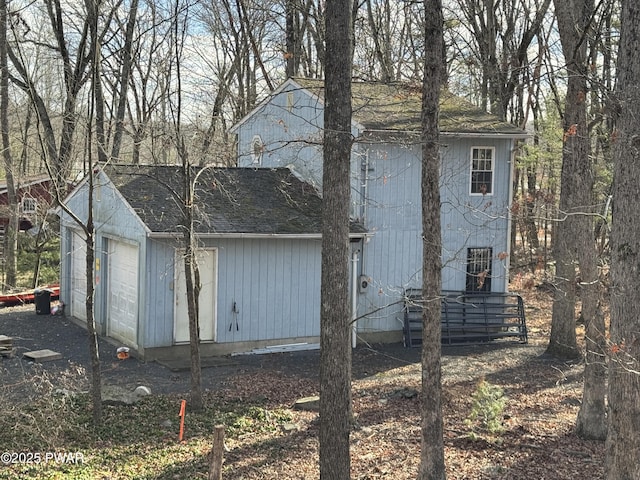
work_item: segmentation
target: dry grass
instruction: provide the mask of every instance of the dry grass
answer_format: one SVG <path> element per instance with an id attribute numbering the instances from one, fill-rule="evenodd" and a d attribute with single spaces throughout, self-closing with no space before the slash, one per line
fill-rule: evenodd
<path id="1" fill-rule="evenodd" d="M 188 479 L 207 478 L 207 464 L 213 426 L 219 423 L 226 425 L 225 480 L 256 479 L 318 479 L 318 414 L 290 409 L 297 398 L 318 393 L 316 377 L 282 369 L 245 370 L 230 378 L 223 389 L 208 394 L 204 413 L 186 413 L 186 442 L 177 442 L 179 395 L 155 395 L 135 406 L 106 406 L 104 426 L 92 428 L 86 396 L 55 395 L 42 378 L 42 390 L 31 404 L 0 403 L 0 451 L 81 451 L 85 460 L 82 465 L 51 463 L 0 467 L 0 479 L 32 478 L 37 479 Z M 583 364 L 561 362 L 543 355 L 550 327 L 550 299 L 548 294 L 533 288 L 525 291 L 531 343 L 473 347 L 444 353 L 443 366 L 445 448 L 447 479 L 532 479 L 603 478 L 603 443 L 579 440 L 572 432 L 581 397 Z M 356 420 L 351 438 L 352 479 L 416 479 L 420 449 L 420 365 L 386 357 L 387 367 L 353 381 L 353 403 Z M 500 388 L 505 395 L 499 430 L 491 432 L 467 422 L 473 408 L 473 396 L 481 380 Z M 374 350 L 359 349 L 353 360 L 361 365 L 371 364 L 383 354 Z"/>

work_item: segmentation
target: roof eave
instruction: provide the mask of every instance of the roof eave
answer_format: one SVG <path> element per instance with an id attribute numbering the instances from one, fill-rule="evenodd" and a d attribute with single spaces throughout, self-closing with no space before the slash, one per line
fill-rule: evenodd
<path id="1" fill-rule="evenodd" d="M 419 142 L 420 136 L 420 131 L 404 130 L 379 130 L 365 129 L 360 137 L 361 141 L 367 141 L 379 139 L 379 141 L 386 142 L 390 139 L 398 141 L 409 139 L 414 139 L 413 143 Z M 488 138 L 503 139 L 507 138 L 512 139 L 524 139 L 531 138 L 533 135 L 527 132 L 478 132 L 453 131 L 441 131 L 439 136 L 450 138 Z"/>
<path id="2" fill-rule="evenodd" d="M 293 234 L 281 233 L 256 233 L 228 232 L 226 233 L 199 233 L 195 235 L 200 239 L 286 239 L 309 240 L 318 240 L 322 238 L 322 233 Z M 148 237 L 152 239 L 178 239 L 183 238 L 182 234 L 174 232 L 149 232 Z M 360 239 L 372 235 L 367 232 L 355 232 L 349 234 L 349 239 Z"/>

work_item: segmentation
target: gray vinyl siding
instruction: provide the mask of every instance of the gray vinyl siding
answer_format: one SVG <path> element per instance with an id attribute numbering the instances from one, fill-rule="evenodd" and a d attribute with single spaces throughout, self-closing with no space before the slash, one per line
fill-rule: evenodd
<path id="1" fill-rule="evenodd" d="M 108 278 L 108 241 L 122 241 L 139 246 L 139 283 L 140 287 L 139 298 L 145 298 L 145 283 L 141 280 L 145 270 L 144 260 L 146 252 L 146 233 L 142 224 L 136 214 L 126 206 L 112 184 L 100 173 L 94 178 L 93 210 L 95 230 L 95 258 L 100 263 L 94 274 L 95 281 L 94 312 L 96 320 L 103 334 L 107 321 L 106 317 Z M 61 301 L 70 304 L 71 266 L 69 259 L 71 246 L 71 231 L 81 232 L 80 227 L 67 213 L 61 212 L 61 249 L 65 260 L 61 262 Z M 89 187 L 86 182 L 79 186 L 77 191 L 67 199 L 66 206 L 83 222 L 87 221 Z M 145 318 L 145 303 L 138 302 L 138 342 L 140 342 L 140 336 L 144 330 L 144 324 L 139 320 Z"/>
<path id="2" fill-rule="evenodd" d="M 304 91 L 294 90 L 290 92 L 284 91 L 274 97 L 249 119 L 238 131 L 238 166 L 255 168 L 264 167 L 268 168 L 289 166 L 304 178 L 319 187 L 322 180 L 322 141 L 323 109 L 318 104 L 318 100 Z M 253 140 L 256 135 L 260 136 L 264 146 L 264 151 L 260 165 L 255 163 L 253 157 Z M 288 108 L 289 96 L 292 96 L 292 109 Z"/>
<path id="3" fill-rule="evenodd" d="M 371 278 L 371 286 L 365 294 L 359 295 L 359 316 L 376 311 L 358 324 L 359 332 L 398 330 L 402 316 L 402 293 L 407 288 L 420 288 L 422 284 L 421 197 L 420 191 L 421 163 L 419 146 L 371 145 L 369 153 L 369 167 L 366 180 L 367 200 L 366 226 L 373 236 L 366 242 L 362 268 L 363 273 Z M 507 291 L 507 259 L 502 261 L 497 258 L 498 253 L 508 251 L 508 218 L 511 142 L 507 140 L 454 139 L 442 148 L 441 186 L 443 255 L 442 290 L 464 290 L 466 275 L 466 252 L 469 247 L 489 247 L 493 248 L 492 291 Z M 495 146 L 494 191 L 492 195 L 474 196 L 469 194 L 471 150 L 473 146 Z"/>
<path id="4" fill-rule="evenodd" d="M 220 343 L 263 340 L 274 340 L 301 337 L 318 336 L 320 332 L 320 240 L 246 239 L 217 242 L 219 267 L 217 339 Z M 234 301 L 239 313 L 234 316 L 232 308 Z"/>
<path id="5" fill-rule="evenodd" d="M 282 91 L 270 98 L 269 102 L 263 105 L 247 119 L 237 131 L 238 167 L 267 168 L 288 167 L 303 179 L 320 189 L 322 188 L 323 143 L 323 106 L 317 98 L 309 94 L 308 90 L 301 90 L 289 85 L 291 89 Z M 355 146 L 353 157 L 359 160 L 351 162 L 351 193 L 355 198 L 360 189 L 359 181 L 362 156 L 357 154 L 358 150 Z M 253 156 L 253 140 L 258 135 L 265 147 L 260 164 L 255 163 Z M 355 217 L 359 217 L 357 204 L 355 200 L 352 204 L 352 212 Z M 354 139 L 359 134 L 354 125 L 352 132 Z"/>
<path id="6" fill-rule="evenodd" d="M 148 314 L 146 320 L 144 342 L 146 348 L 172 345 L 174 336 L 174 312 L 175 302 L 174 287 L 176 242 L 149 240 L 149 245 L 147 257 L 147 273 L 145 278 L 148 295 L 140 300 L 145 302 Z"/>
<path id="7" fill-rule="evenodd" d="M 221 239 L 204 241 L 201 248 L 217 248 L 217 343 L 224 343 L 271 340 L 292 339 L 319 335 L 320 289 L 320 240 L 260 239 Z M 148 261 L 149 271 L 147 278 L 149 285 L 147 301 L 149 316 L 145 337 L 145 348 L 164 347 L 173 345 L 174 307 L 173 279 L 175 268 L 175 243 L 153 240 Z M 233 313 L 234 302 L 238 315 Z"/>
<path id="8" fill-rule="evenodd" d="M 367 316 L 357 324 L 360 332 L 397 330 L 401 327 L 398 319 L 402 317 L 402 294 L 406 288 L 420 288 L 422 283 L 421 149 L 419 144 L 355 142 L 351 160 L 351 200 L 353 218 L 363 219 L 371 237 L 364 243 L 360 267 L 362 273 L 372 281 L 366 292 L 358 295 L 358 314 Z M 462 291 L 465 287 L 467 248 L 489 247 L 493 250 L 492 291 L 507 291 L 508 259 L 498 260 L 498 254 L 509 251 L 508 216 L 512 139 L 505 139 L 442 135 L 441 210 L 443 249 L 442 289 Z M 266 147 L 261 167 L 291 166 L 299 175 L 321 187 L 322 161 L 321 137 L 322 133 L 322 106 L 304 90 L 293 91 L 293 109 L 287 109 L 287 91 L 276 94 L 237 129 L 240 166 L 253 166 L 248 160 L 254 135 L 260 135 Z M 495 147 L 493 193 L 484 196 L 470 194 L 472 147 Z"/>

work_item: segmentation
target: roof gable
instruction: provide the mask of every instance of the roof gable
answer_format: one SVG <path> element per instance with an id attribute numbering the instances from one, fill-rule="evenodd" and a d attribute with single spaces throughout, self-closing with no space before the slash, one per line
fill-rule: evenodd
<path id="1" fill-rule="evenodd" d="M 352 94 L 353 122 L 363 135 L 382 134 L 386 132 L 393 136 L 399 134 L 419 134 L 421 130 L 422 87 L 405 83 L 354 82 L 352 84 Z M 526 136 L 525 132 L 518 127 L 502 121 L 496 116 L 488 113 L 445 89 L 440 94 L 440 113 L 439 122 L 441 135 L 474 135 L 483 136 L 490 135 L 516 137 Z M 287 90 L 298 88 L 307 91 L 319 100 L 319 105 L 324 105 L 324 81 L 318 79 L 294 78 L 286 81 L 263 102 L 230 130 L 235 133 L 239 126 L 261 109 L 270 98 Z"/>

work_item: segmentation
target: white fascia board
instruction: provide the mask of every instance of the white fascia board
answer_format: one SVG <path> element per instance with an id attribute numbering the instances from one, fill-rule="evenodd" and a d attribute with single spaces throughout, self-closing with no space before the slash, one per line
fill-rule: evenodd
<path id="1" fill-rule="evenodd" d="M 445 137 L 452 138 L 482 138 L 511 139 L 525 139 L 533 137 L 532 133 L 528 133 L 523 131 L 522 133 L 474 133 L 470 132 L 466 133 L 452 132 L 441 132 L 440 135 Z"/>
<path id="2" fill-rule="evenodd" d="M 270 234 L 248 233 L 206 233 L 202 234 L 196 234 L 197 238 L 202 239 L 285 239 L 320 240 L 323 235 L 319 233 L 303 234 Z M 155 232 L 150 232 L 147 237 L 154 239 L 179 239 L 183 238 L 181 234 L 177 233 Z M 349 239 L 361 239 L 373 235 L 369 233 L 349 233 Z"/>

